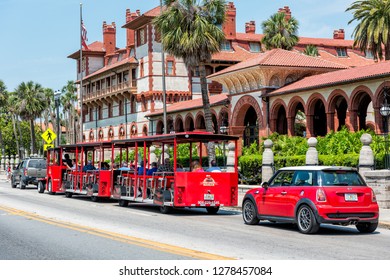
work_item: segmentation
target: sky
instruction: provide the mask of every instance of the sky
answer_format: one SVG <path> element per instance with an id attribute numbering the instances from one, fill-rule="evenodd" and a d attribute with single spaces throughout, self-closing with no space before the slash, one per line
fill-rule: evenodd
<path id="1" fill-rule="evenodd" d="M 126 8 L 132 12 L 139 9 L 142 14 L 155 7 L 160 5 L 160 0 L 15 0 L 0 0 L 0 32 L 0 78 L 5 84 L 8 91 L 13 91 L 22 82 L 33 81 L 55 91 L 61 89 L 70 80 L 76 80 L 76 61 L 66 57 L 80 49 L 80 3 L 82 3 L 84 25 L 87 29 L 88 44 L 96 41 L 102 41 L 102 25 L 104 20 L 109 24 L 115 21 L 117 28 L 117 47 L 125 48 L 125 31 L 122 27 L 125 23 Z M 254 20 L 256 24 L 256 33 L 262 33 L 261 22 L 266 20 L 281 7 L 289 6 L 293 15 L 299 22 L 299 36 L 321 38 L 332 38 L 334 29 L 345 29 L 347 39 L 351 39 L 355 23 L 347 24 L 352 18 L 351 12 L 344 12 L 355 0 L 269 0 L 234 0 L 237 11 L 237 32 L 244 32 L 245 23 Z"/>

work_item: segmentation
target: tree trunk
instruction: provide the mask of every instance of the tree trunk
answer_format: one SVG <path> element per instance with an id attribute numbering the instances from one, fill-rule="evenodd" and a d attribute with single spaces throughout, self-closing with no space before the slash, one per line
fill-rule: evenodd
<path id="1" fill-rule="evenodd" d="M 20 159 L 22 159 L 22 156 L 20 148 L 19 138 L 17 132 L 15 116 L 12 113 L 11 115 L 11 119 L 13 127 L 13 131 L 16 143 L 17 151 L 18 154 Z"/>
<path id="2" fill-rule="evenodd" d="M 206 72 L 205 65 L 202 63 L 199 67 L 200 80 L 201 86 L 201 90 L 203 105 L 204 114 L 206 130 L 208 132 L 214 133 L 213 125 L 208 92 L 208 86 L 206 76 Z M 209 166 L 211 166 L 211 161 L 216 159 L 215 152 L 215 143 L 213 142 L 209 142 L 208 145 L 208 152 Z"/>
<path id="3" fill-rule="evenodd" d="M 36 145 L 35 140 L 36 140 L 35 136 L 34 121 L 33 119 L 30 119 L 30 125 L 31 141 L 31 154 L 35 154 L 36 152 Z"/>

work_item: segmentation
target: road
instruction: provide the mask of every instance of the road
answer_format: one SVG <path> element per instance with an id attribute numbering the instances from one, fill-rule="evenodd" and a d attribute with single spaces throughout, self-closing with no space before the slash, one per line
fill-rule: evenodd
<path id="1" fill-rule="evenodd" d="M 175 259 L 179 260 L 194 259 L 212 259 L 279 260 L 390 260 L 390 230 L 380 228 L 373 234 L 361 234 L 353 227 L 323 226 L 317 235 L 303 235 L 292 225 L 263 222 L 255 226 L 248 226 L 243 223 L 240 211 L 233 209 L 221 209 L 218 215 L 208 215 L 204 209 L 193 209 L 177 210 L 167 215 L 160 214 L 157 208 L 140 204 L 133 204 L 125 208 L 119 207 L 115 201 L 108 200 L 96 203 L 85 197 L 77 197 L 67 198 L 62 195 L 39 194 L 35 189 L 29 188 L 24 190 L 12 189 L 8 183 L 0 182 L 0 259 L 110 259 L 114 260 L 129 259 Z"/>

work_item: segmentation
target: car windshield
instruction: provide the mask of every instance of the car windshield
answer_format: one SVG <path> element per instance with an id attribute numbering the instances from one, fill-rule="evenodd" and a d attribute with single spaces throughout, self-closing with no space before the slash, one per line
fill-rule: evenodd
<path id="1" fill-rule="evenodd" d="M 357 171 L 351 170 L 325 170 L 320 172 L 320 177 L 322 182 L 321 186 L 366 186 L 365 182 L 363 180 Z"/>

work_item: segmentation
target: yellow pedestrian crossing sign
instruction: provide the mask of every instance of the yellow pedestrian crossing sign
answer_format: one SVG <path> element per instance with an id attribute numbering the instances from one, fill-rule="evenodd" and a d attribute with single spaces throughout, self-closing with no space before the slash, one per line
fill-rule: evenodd
<path id="1" fill-rule="evenodd" d="M 49 127 L 41 136 L 45 141 L 48 144 L 52 143 L 55 140 L 57 136 Z"/>
<path id="2" fill-rule="evenodd" d="M 50 148 L 54 148 L 54 144 L 44 144 L 44 151 L 46 151 Z"/>

